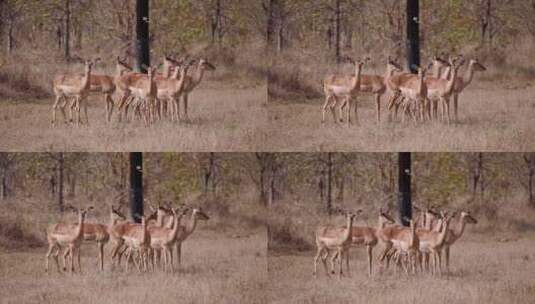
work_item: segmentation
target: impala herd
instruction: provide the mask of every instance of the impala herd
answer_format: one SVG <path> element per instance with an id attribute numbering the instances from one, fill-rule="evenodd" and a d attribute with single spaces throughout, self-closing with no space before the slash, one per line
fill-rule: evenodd
<path id="1" fill-rule="evenodd" d="M 56 125 L 56 113 L 59 108 L 65 122 L 68 122 L 65 109 L 69 109 L 69 121 L 75 121 L 77 125 L 82 123 L 81 109 L 83 106 L 85 117 L 85 123 L 90 124 L 87 112 L 87 97 L 93 93 L 103 95 L 106 106 L 106 121 L 111 122 L 114 107 L 117 106 L 117 118 L 120 122 L 124 118 L 128 120 L 128 110 L 132 106 L 134 116 L 143 120 L 146 126 L 165 118 L 177 123 L 180 119 L 180 100 L 183 99 L 184 109 L 184 120 L 189 122 L 188 111 L 189 94 L 202 82 L 205 71 L 215 71 L 215 66 L 202 58 L 190 60 L 188 56 L 179 60 L 165 55 L 162 63 L 154 66 L 142 66 L 147 70 L 147 74 L 133 72 L 132 67 L 127 64 L 126 59 L 116 58 L 116 72 L 115 76 L 92 73 L 93 67 L 101 58 L 85 61 L 85 72 L 81 74 L 74 73 L 56 75 L 53 81 L 53 89 L 55 97 L 52 113 L 52 125 Z M 163 64 L 163 73 L 155 72 Z M 112 97 L 115 93 L 119 96 L 115 101 Z M 194 72 L 187 74 L 193 66 Z"/>
<path id="2" fill-rule="evenodd" d="M 323 89 L 325 96 L 325 102 L 322 108 L 322 123 L 324 123 L 327 110 L 331 111 L 334 122 L 343 122 L 343 112 L 346 107 L 346 118 L 348 126 L 352 123 L 351 114 L 353 108 L 357 124 L 358 120 L 357 112 L 358 106 L 357 98 L 361 94 L 375 94 L 376 112 L 376 119 L 379 124 L 381 117 L 381 98 L 387 92 L 391 95 L 387 107 L 390 112 L 389 118 L 393 116 L 395 120 L 401 109 L 402 121 L 409 117 L 416 121 L 446 120 L 447 124 L 451 122 L 450 107 L 450 101 L 453 97 L 453 104 L 455 120 L 458 120 L 458 98 L 465 88 L 472 82 L 475 72 L 481 72 L 487 70 L 476 58 L 469 60 L 465 77 L 460 77 L 458 71 L 465 63 L 464 57 L 460 55 L 446 60 L 434 55 L 428 67 L 418 67 L 418 74 L 404 72 L 396 62 L 389 57 L 386 64 L 386 70 L 384 76 L 374 75 L 367 75 L 362 73 L 363 66 L 371 59 L 355 60 L 349 57 L 344 57 L 345 60 L 351 62 L 356 70 L 354 75 L 329 74 L 325 77 L 323 83 Z M 340 119 L 337 118 L 336 113 L 338 107 Z M 438 112 L 440 107 L 440 118 Z"/>
<path id="3" fill-rule="evenodd" d="M 353 225 L 356 217 L 360 214 L 361 209 L 354 213 L 337 209 L 338 212 L 345 215 L 346 223 L 345 227 L 321 226 L 316 229 L 315 236 L 317 250 L 314 260 L 314 277 L 317 273 L 317 265 L 320 259 L 324 266 L 325 272 L 335 274 L 336 261 L 339 267 L 338 276 L 342 277 L 342 259 L 346 257 L 346 267 L 349 275 L 349 249 L 354 246 L 365 246 L 367 250 L 368 276 L 372 276 L 373 250 L 377 244 L 382 244 L 383 250 L 377 261 L 384 264 L 384 269 L 388 269 L 391 261 L 395 263 L 395 270 L 404 269 L 407 274 L 427 271 L 433 274 L 442 274 L 442 257 L 444 257 L 445 267 L 449 272 L 450 252 L 450 247 L 463 235 L 466 224 L 476 224 L 477 220 L 466 211 L 454 212 L 450 215 L 444 212 L 439 213 L 429 208 L 415 208 L 421 212 L 415 221 L 409 219 L 410 227 L 398 225 L 385 211 L 381 209 L 376 227 L 360 226 Z M 328 269 L 327 260 L 330 256 L 331 270 Z"/>
<path id="4" fill-rule="evenodd" d="M 120 211 L 112 206 L 110 212 L 110 220 L 107 225 L 86 222 L 86 214 L 94 208 L 78 209 L 68 205 L 68 208 L 78 213 L 78 223 L 57 223 L 49 226 L 47 230 L 48 250 L 46 256 L 45 270 L 49 272 L 49 262 L 51 255 L 55 262 L 58 272 L 66 271 L 75 272 L 75 257 L 79 272 L 81 272 L 80 250 L 82 242 L 92 242 L 97 243 L 99 250 L 98 262 L 100 270 L 104 270 L 104 247 L 110 240 L 113 247 L 111 251 L 112 266 L 116 263 L 120 267 L 123 254 L 126 258 L 126 272 L 133 262 L 139 271 L 155 270 L 158 265 L 164 271 L 169 272 L 174 271 L 174 251 L 176 251 L 177 264 L 181 264 L 181 245 L 195 230 L 199 220 L 206 221 L 210 217 L 200 208 L 191 208 L 184 205 L 174 208 L 167 206 L 158 205 L 157 209 L 151 206 L 152 212 L 148 217 L 141 215 L 134 215 L 141 220 L 141 224 L 128 221 Z M 59 255 L 63 249 L 63 268 L 59 264 Z M 182 219 L 190 212 L 189 219 Z M 66 266 L 70 260 L 70 267 Z"/>

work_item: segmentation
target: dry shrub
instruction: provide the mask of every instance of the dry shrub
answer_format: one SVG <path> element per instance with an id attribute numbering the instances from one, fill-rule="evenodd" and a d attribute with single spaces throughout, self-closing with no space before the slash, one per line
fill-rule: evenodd
<path id="1" fill-rule="evenodd" d="M 34 248 L 44 246 L 45 242 L 43 238 L 39 237 L 39 233 L 33 229 L 31 223 L 25 222 L 23 220 L 20 216 L 4 214 L 0 216 L 0 248 L 8 249 L 9 250 L 25 248 Z"/>
<path id="2" fill-rule="evenodd" d="M 60 73 L 84 73 L 83 58 L 102 58 L 102 62 L 94 68 L 94 73 L 106 73 L 111 74 L 115 73 L 115 64 L 116 52 L 112 49 L 100 49 L 88 47 L 83 51 L 77 51 L 68 64 L 57 50 L 49 49 L 33 49 L 27 52 L 14 53 L 13 55 L 0 58 L 0 87 L 0 97 L 5 98 L 28 99 L 42 99 L 49 98 L 53 95 L 52 88 L 53 75 Z M 260 41 L 253 41 L 249 43 L 244 43 L 242 47 L 232 48 L 223 46 L 219 47 L 205 44 L 200 44 L 188 50 L 191 55 L 205 57 L 217 66 L 217 70 L 213 73 L 207 73 L 206 78 L 213 81 L 222 81 L 242 87 L 263 85 L 267 76 L 265 61 L 258 58 L 263 58 L 264 49 Z M 160 54 L 154 54 L 153 59 L 156 63 L 160 58 Z M 130 57 L 130 61 L 135 60 Z"/>
<path id="3" fill-rule="evenodd" d="M 5 59 L 6 63 L 0 70 L 0 97 L 5 98 L 14 98 L 18 99 L 29 98 L 42 99 L 51 97 L 51 87 L 52 79 L 46 75 L 48 75 L 46 70 L 44 70 L 37 66 L 31 64 L 27 64 L 27 60 L 18 56 L 15 56 Z"/>
<path id="4" fill-rule="evenodd" d="M 318 200 L 310 197 L 297 200 L 276 202 L 276 207 L 271 209 L 268 223 L 269 229 L 269 249 L 276 252 L 297 251 L 303 251 L 315 248 L 315 241 L 314 237 L 316 228 L 322 225 L 333 225 L 342 227 L 346 224 L 343 216 L 334 214 L 329 216 Z M 460 210 L 470 211 L 479 223 L 475 225 L 468 225 L 465 232 L 481 234 L 494 235 L 498 233 L 506 238 L 513 236 L 518 237 L 531 234 L 535 231 L 535 209 L 528 205 L 526 196 L 521 192 L 517 191 L 496 200 L 478 199 L 474 200 L 468 196 L 461 196 L 455 197 L 440 207 L 447 211 Z M 358 208 L 364 210 L 353 225 L 376 227 L 380 206 L 379 200 L 370 197 L 362 199 L 357 205 L 340 202 L 336 205 L 346 209 L 353 209 Z M 394 207 L 391 212 L 392 218 L 398 218 Z M 457 224 L 457 217 L 453 221 Z"/>
<path id="5" fill-rule="evenodd" d="M 253 40 L 242 44 L 238 47 L 232 48 L 222 45 L 200 44 L 192 48 L 187 52 L 195 56 L 200 56 L 206 58 L 216 65 L 217 69 L 213 74 L 209 76 L 209 80 L 219 81 L 237 85 L 241 87 L 246 86 L 257 86 L 265 83 L 267 71 L 264 56 L 265 49 L 261 41 L 257 40 Z"/>

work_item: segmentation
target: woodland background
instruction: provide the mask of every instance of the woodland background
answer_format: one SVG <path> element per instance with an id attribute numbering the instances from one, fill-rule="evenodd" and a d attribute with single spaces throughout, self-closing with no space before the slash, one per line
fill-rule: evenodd
<path id="1" fill-rule="evenodd" d="M 135 31 L 135 0 L 77 0 L 0 0 L 0 31 L 3 41 L 0 53 L 0 97 L 28 97 L 47 98 L 51 95 L 50 74 L 75 68 L 82 69 L 75 64 L 86 58 L 102 57 L 105 67 L 111 71 L 114 66 L 116 56 L 133 56 Z M 264 51 L 262 35 L 265 31 L 262 3 L 258 1 L 218 0 L 186 1 L 164 0 L 151 1 L 150 33 L 151 55 L 153 63 L 159 62 L 164 54 L 183 56 L 186 52 L 193 55 L 206 57 L 219 67 L 212 79 L 250 84 L 265 80 L 260 54 Z"/>
<path id="2" fill-rule="evenodd" d="M 364 222 L 374 226 L 379 207 L 391 207 L 394 216 L 397 198 L 397 154 L 393 153 L 145 153 L 143 174 L 145 198 L 154 203 L 167 201 L 202 205 L 215 219 L 208 223 L 213 227 L 268 226 L 271 248 L 309 249 L 313 242 L 313 230 L 320 223 L 331 218 L 332 207 L 364 210 Z M 42 246 L 44 241 L 44 227 L 62 214 L 61 210 L 66 203 L 77 205 L 94 204 L 97 208 L 95 216 L 106 222 L 110 204 L 127 206 L 128 176 L 128 153 L 0 153 L 0 173 L 1 180 L 0 203 L 7 207 L 0 217 L 0 246 Z M 468 209 L 481 221 L 475 229 L 480 232 L 515 233 L 534 231 L 533 220 L 535 213 L 535 153 L 413 153 L 412 185 L 413 199 L 416 205 L 450 209 Z"/>
<path id="3" fill-rule="evenodd" d="M 316 0 L 308 1 L 270 0 L 271 14 L 267 21 L 267 44 L 278 54 L 270 74 L 269 96 L 274 100 L 300 100 L 321 97 L 321 78 L 338 63 L 343 55 L 357 57 L 372 56 L 372 70 L 382 75 L 387 56 L 397 57 L 400 63 L 404 65 L 406 33 L 405 1 L 387 0 L 370 1 L 360 0 Z M 430 57 L 445 52 L 452 54 L 462 53 L 468 57 L 476 56 L 491 69 L 483 77 L 488 80 L 521 79 L 532 79 L 535 75 L 534 55 L 531 51 L 535 41 L 535 21 L 532 17 L 535 12 L 535 1 L 507 0 L 503 1 L 489 0 L 464 1 L 459 0 L 420 0 L 420 45 L 422 56 L 422 64 L 427 64 Z"/>

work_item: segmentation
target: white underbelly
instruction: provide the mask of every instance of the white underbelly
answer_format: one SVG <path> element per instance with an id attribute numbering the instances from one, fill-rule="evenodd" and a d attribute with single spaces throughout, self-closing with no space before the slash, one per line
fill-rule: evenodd
<path id="1" fill-rule="evenodd" d="M 409 99 L 416 99 L 416 92 L 407 88 L 400 88 L 401 94 L 405 97 Z"/>
<path id="2" fill-rule="evenodd" d="M 340 96 L 346 96 L 350 95 L 350 91 L 351 92 L 349 88 L 344 86 L 330 86 L 331 90 L 335 95 Z"/>

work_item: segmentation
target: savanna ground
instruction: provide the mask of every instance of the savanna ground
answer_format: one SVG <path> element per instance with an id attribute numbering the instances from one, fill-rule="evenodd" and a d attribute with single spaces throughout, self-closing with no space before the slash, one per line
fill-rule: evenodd
<path id="1" fill-rule="evenodd" d="M 44 266 L 46 247 L 11 250 L 0 249 L 0 303 L 145 303 L 149 302 L 162 303 L 266 303 L 266 297 L 263 291 L 267 283 L 266 240 L 265 229 L 239 230 L 220 230 L 205 229 L 201 227 L 183 245 L 183 264 L 172 274 L 156 271 L 140 274 L 135 268 L 128 273 L 118 267 L 111 271 L 109 258 L 110 244 L 106 248 L 105 272 L 97 271 L 96 246 L 92 244 L 85 244 L 82 248 L 82 274 L 58 273 L 52 259 L 50 274 L 45 273 Z"/>
<path id="2" fill-rule="evenodd" d="M 532 130 L 535 120 L 535 86 L 506 87 L 497 82 L 480 82 L 476 73 L 473 83 L 459 96 L 459 121 L 448 124 L 441 122 L 414 123 L 410 120 L 403 124 L 399 121 L 389 122 L 386 106 L 389 98 L 388 94 L 383 95 L 381 106 L 381 124 L 376 123 L 375 101 L 372 95 L 359 96 L 358 107 L 359 124 L 349 127 L 344 123 L 334 124 L 331 114 L 327 111 L 326 122 L 322 125 L 321 120 L 324 97 L 309 99 L 300 96 L 290 99 L 277 100 L 269 103 L 268 109 L 270 120 L 270 134 L 268 146 L 275 151 L 433 151 L 529 151 L 535 148 L 535 136 Z"/>
<path id="3" fill-rule="evenodd" d="M 58 123 L 56 127 L 51 126 L 53 97 L 42 99 L 7 99 L 0 101 L 0 130 L 0 150 L 5 151 L 167 151 L 253 151 L 260 150 L 264 141 L 264 130 L 267 123 L 267 118 L 264 105 L 267 97 L 265 84 L 251 85 L 229 85 L 225 82 L 205 81 L 191 93 L 187 111 L 192 122 L 175 124 L 167 121 L 157 122 L 148 128 L 141 122 L 119 123 L 115 121 L 108 125 L 105 119 L 105 105 L 100 95 L 90 96 L 88 109 L 90 125 L 75 126 L 62 124 L 62 114 L 58 111 Z"/>
<path id="4" fill-rule="evenodd" d="M 374 260 L 375 273 L 370 279 L 367 275 L 366 252 L 361 246 L 351 250 L 351 274 L 339 280 L 337 276 L 326 277 L 321 262 L 318 266 L 318 276 L 315 280 L 312 275 L 315 251 L 271 251 L 268 258 L 269 288 L 269 303 L 276 303 L 451 303 L 532 303 L 535 298 L 535 283 L 533 279 L 535 268 L 535 254 L 532 250 L 535 246 L 535 235 L 531 234 L 507 238 L 501 238 L 491 235 L 472 234 L 468 232 L 452 247 L 451 272 L 440 277 L 422 274 L 408 276 L 400 273 L 396 275 L 391 268 L 387 271 L 381 271 Z M 376 259 L 380 251 L 377 246 L 374 253 Z"/>

